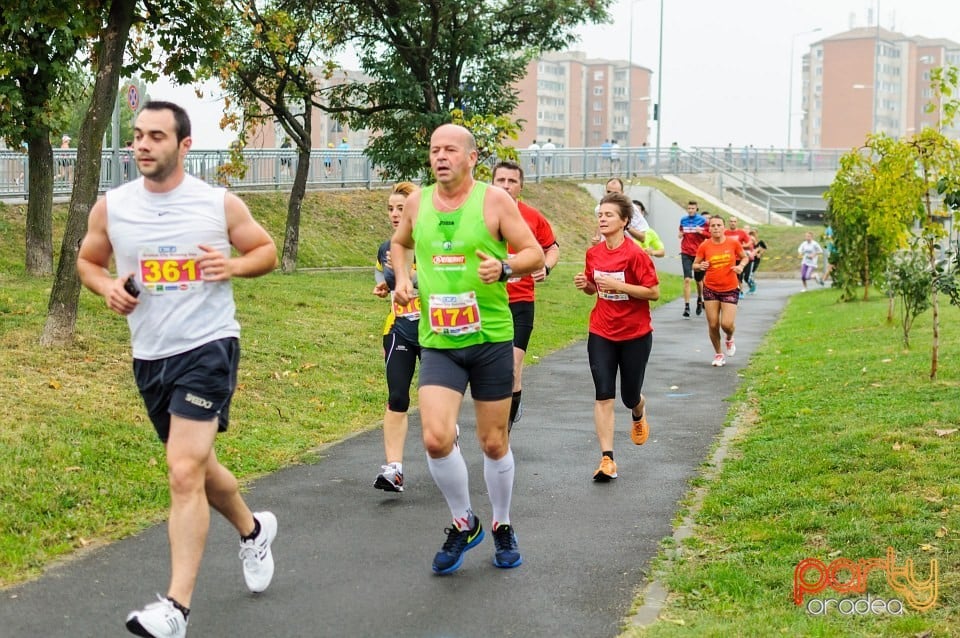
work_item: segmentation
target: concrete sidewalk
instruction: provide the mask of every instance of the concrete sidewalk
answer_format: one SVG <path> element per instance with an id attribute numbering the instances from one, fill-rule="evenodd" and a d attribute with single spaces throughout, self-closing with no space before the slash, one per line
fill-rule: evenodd
<path id="1" fill-rule="evenodd" d="M 466 554 L 463 567 L 453 575 L 439 578 L 431 573 L 431 559 L 442 543 L 450 515 L 427 470 L 417 416 L 412 414 L 405 459 L 406 492 L 395 496 L 371 488 L 382 458 L 382 437 L 379 428 L 324 449 L 318 462 L 282 470 L 251 485 L 247 499 L 253 508 L 275 511 L 281 527 L 274 548 L 277 570 L 272 586 L 262 595 L 249 595 L 243 584 L 234 532 L 215 515 L 191 613 L 189 637 L 401 636 L 408 637 L 541 636 L 616 637 L 661 540 L 670 535 L 677 506 L 720 431 L 741 370 L 798 285 L 793 281 L 763 280 L 757 294 L 742 301 L 737 322 L 737 353 L 724 368 L 711 368 L 712 353 L 703 318 L 681 319 L 682 300 L 654 310 L 654 344 L 644 387 L 651 426 L 651 439 L 641 448 L 630 443 L 628 410 L 618 403 L 616 457 L 620 478 L 605 485 L 590 480 L 599 459 L 593 424 L 593 390 L 584 341 L 545 358 L 524 372 L 524 416 L 511 435 L 517 467 L 512 516 L 525 562 L 514 570 L 499 570 L 492 565 L 493 545 L 491 536 Z M 53 569 L 41 579 L 1 592 L 0 635 L 7 637 L 128 636 L 122 624 L 128 612 L 164 591 L 169 575 L 165 524 Z M 463 452 L 469 467 L 474 509 L 488 529 L 491 514 L 482 476 L 482 459 L 475 439 L 473 407 L 467 400 L 461 415 Z"/>

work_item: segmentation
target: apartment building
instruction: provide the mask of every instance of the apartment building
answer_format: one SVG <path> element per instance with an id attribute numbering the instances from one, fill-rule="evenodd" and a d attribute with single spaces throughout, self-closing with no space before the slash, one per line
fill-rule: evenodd
<path id="1" fill-rule="evenodd" d="M 944 39 L 932 39 L 921 36 L 909 36 L 875 26 L 851 29 L 813 43 L 802 59 L 802 108 L 801 143 L 804 148 L 851 148 L 861 146 L 870 132 L 881 132 L 895 138 L 911 136 L 926 127 L 940 128 L 942 112 L 938 103 L 929 114 L 925 107 L 937 99 L 930 82 L 932 68 L 949 65 L 960 66 L 960 44 Z M 943 131 L 951 137 L 960 137 L 960 128 L 956 123 Z"/>
<path id="2" fill-rule="evenodd" d="M 614 140 L 622 147 L 640 147 L 648 142 L 653 109 L 650 91 L 652 72 L 649 68 L 621 60 L 589 59 L 581 52 L 548 53 L 529 63 L 526 76 L 515 85 L 519 99 L 518 109 L 510 116 L 524 121 L 517 147 L 524 148 L 535 140 L 542 144 L 549 140 L 558 147 L 597 147 L 607 140 Z M 364 148 L 371 134 L 366 130 L 347 131 L 331 117 L 317 108 L 312 111 L 313 148 L 324 148 L 330 143 L 337 145 L 345 137 L 352 148 Z M 249 141 L 250 148 L 278 148 L 286 135 L 275 122 L 257 128 Z M 339 69 L 333 77 L 321 81 L 322 86 L 331 86 L 348 81 L 370 81 L 363 73 Z"/>
<path id="3" fill-rule="evenodd" d="M 649 68 L 625 61 L 587 58 L 583 52 L 549 52 L 529 63 L 526 76 L 515 85 L 520 102 L 512 117 L 523 120 L 523 128 L 517 144 L 523 149 L 535 140 L 541 144 L 549 140 L 559 147 L 597 147 L 607 140 L 616 140 L 621 147 L 640 146 L 648 142 L 653 107 L 650 91 L 652 72 Z"/>

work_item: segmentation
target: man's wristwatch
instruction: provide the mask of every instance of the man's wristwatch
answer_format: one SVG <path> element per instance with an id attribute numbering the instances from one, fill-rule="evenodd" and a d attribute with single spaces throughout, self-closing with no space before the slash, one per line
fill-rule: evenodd
<path id="1" fill-rule="evenodd" d="M 513 276 L 513 272 L 512 268 L 506 260 L 501 260 L 502 271 L 498 279 L 499 282 L 505 282 Z"/>

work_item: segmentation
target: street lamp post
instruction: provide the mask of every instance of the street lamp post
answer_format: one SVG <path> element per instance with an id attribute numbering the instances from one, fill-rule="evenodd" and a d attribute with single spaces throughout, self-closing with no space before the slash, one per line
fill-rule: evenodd
<path id="1" fill-rule="evenodd" d="M 663 15 L 664 1 L 660 0 L 659 7 L 659 29 L 658 42 L 657 101 L 654 107 L 654 115 L 656 123 L 656 131 L 655 170 L 655 174 L 659 176 L 660 172 L 661 125 L 662 117 L 662 73 L 663 51 Z"/>
<path id="2" fill-rule="evenodd" d="M 628 133 L 627 146 L 631 147 L 635 146 L 632 136 L 633 130 L 633 120 L 632 116 L 635 102 L 646 101 L 652 99 L 648 96 L 642 96 L 636 99 L 633 93 L 634 84 L 633 81 L 634 70 L 633 61 L 634 17 L 634 8 L 637 3 L 644 0 L 630 0 L 629 36 L 628 67 L 628 84 L 627 88 L 628 96 Z"/>
<path id="3" fill-rule="evenodd" d="M 634 24 L 634 6 L 638 0 L 631 0 L 630 5 L 628 66 L 627 77 L 627 94 L 628 99 L 627 116 L 627 134 L 626 147 L 632 147 L 633 120 L 632 116 L 633 102 L 634 97 L 633 94 L 633 46 Z"/>
<path id="4" fill-rule="evenodd" d="M 789 76 L 788 99 L 787 142 L 786 146 L 787 150 L 791 150 L 792 130 L 793 112 L 792 108 L 793 104 L 793 93 L 794 81 L 793 76 L 795 48 L 796 38 L 802 35 L 807 35 L 821 31 L 821 27 L 817 27 L 810 30 L 800 32 L 793 34 L 791 38 L 790 57 Z"/>

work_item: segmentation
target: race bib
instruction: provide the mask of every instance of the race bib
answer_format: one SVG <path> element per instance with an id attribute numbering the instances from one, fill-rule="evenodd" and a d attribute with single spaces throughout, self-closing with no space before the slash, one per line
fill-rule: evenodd
<path id="1" fill-rule="evenodd" d="M 611 301 L 627 301 L 630 297 L 625 293 L 607 291 L 607 292 L 600 291 L 598 286 L 598 296 L 599 298 Z M 594 280 L 595 282 L 597 277 L 603 276 L 612 278 L 621 282 L 625 282 L 625 275 L 623 271 L 613 272 L 607 272 L 596 270 L 594 272 Z"/>
<path id="2" fill-rule="evenodd" d="M 481 320 L 475 292 L 471 291 L 466 293 L 446 295 L 429 295 L 429 314 L 431 330 L 435 333 L 454 336 L 479 332 L 481 328 Z"/>
<path id="3" fill-rule="evenodd" d="M 138 254 L 138 264 L 141 284 L 146 292 L 153 295 L 161 295 L 194 292 L 202 288 L 203 282 L 195 260 L 201 255 L 195 248 L 179 250 L 174 246 L 142 247 Z"/>
<path id="4" fill-rule="evenodd" d="M 421 314 L 421 304 L 418 291 L 414 291 L 414 297 L 406 304 L 401 305 L 395 299 L 395 292 L 391 291 L 391 301 L 395 318 L 403 318 L 410 321 L 415 321 L 419 319 Z"/>

